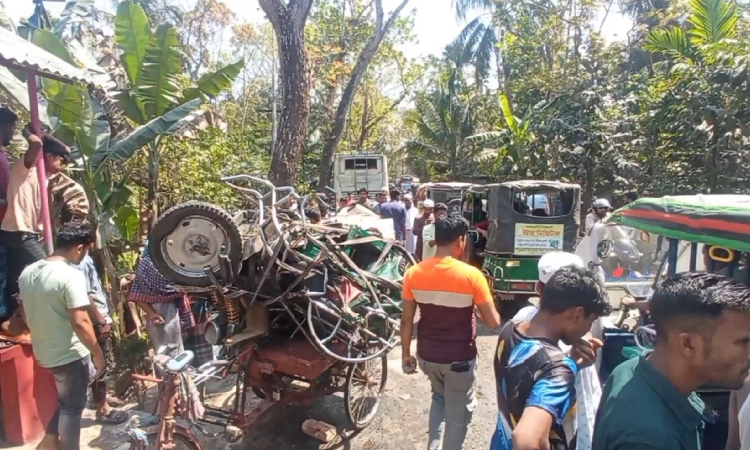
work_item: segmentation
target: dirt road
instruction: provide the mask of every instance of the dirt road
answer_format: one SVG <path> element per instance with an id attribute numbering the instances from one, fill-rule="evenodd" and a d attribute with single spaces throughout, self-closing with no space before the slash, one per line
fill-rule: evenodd
<path id="1" fill-rule="evenodd" d="M 380 413 L 373 423 L 364 431 L 354 434 L 344 429 L 342 441 L 331 446 L 321 446 L 320 442 L 302 433 L 301 426 L 305 419 L 312 418 L 327 422 L 343 429 L 347 422 L 344 414 L 342 397 L 336 396 L 321 399 L 310 406 L 288 406 L 269 411 L 241 441 L 235 444 L 227 444 L 221 436 L 210 438 L 199 434 L 205 450 L 318 450 L 322 448 L 349 450 L 425 450 L 427 440 L 427 426 L 430 397 L 429 382 L 423 374 L 408 376 L 401 372 L 401 351 L 399 347 L 389 354 L 388 382 Z M 496 336 L 482 331 L 478 339 L 479 356 L 478 379 L 478 404 L 465 446 L 466 450 L 486 450 L 496 419 L 495 387 L 491 359 L 496 343 Z M 103 427 L 95 423 L 92 411 L 87 410 L 84 415 L 81 441 L 83 449 L 119 450 L 127 440 L 123 427 Z M 220 391 L 209 400 L 213 404 L 222 404 L 228 400 L 230 386 L 226 384 L 216 388 Z M 0 446 L 17 450 L 33 450 L 33 445 L 15 447 Z"/>

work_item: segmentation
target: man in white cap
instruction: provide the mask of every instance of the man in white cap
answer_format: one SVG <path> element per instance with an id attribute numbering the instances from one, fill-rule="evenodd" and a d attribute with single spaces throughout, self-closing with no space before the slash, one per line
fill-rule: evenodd
<path id="1" fill-rule="evenodd" d="M 418 213 L 417 208 L 413 204 L 413 198 L 411 193 L 406 193 L 403 197 L 403 201 L 406 212 L 406 248 L 409 253 L 414 253 L 416 246 L 416 240 L 413 231 L 414 224 Z"/>
<path id="2" fill-rule="evenodd" d="M 423 203 L 423 214 L 415 219 L 412 232 L 416 239 L 415 252 L 415 256 L 418 260 L 422 258 L 423 248 L 423 231 L 427 221 L 432 214 L 435 205 L 433 200 L 427 198 Z"/>
<path id="3" fill-rule="evenodd" d="M 435 232 L 435 222 L 440 219 L 448 216 L 448 207 L 443 203 L 439 203 L 434 206 L 433 213 L 426 221 L 423 229 L 422 236 L 423 245 L 422 250 L 422 261 L 423 261 L 436 255 L 437 247 Z"/>
<path id="4" fill-rule="evenodd" d="M 591 326 L 591 333 L 594 337 L 588 336 L 579 344 L 572 347 L 560 341 L 558 345 L 565 353 L 571 355 L 575 359 L 579 369 L 575 376 L 576 405 L 575 418 L 571 415 L 566 415 L 562 425 L 567 436 L 575 436 L 577 450 L 591 450 L 595 416 L 601 396 L 601 387 L 598 376 L 595 362 L 597 357 L 596 349 L 601 345 L 602 330 L 601 319 L 597 318 Z M 586 268 L 583 260 L 575 254 L 564 252 L 550 252 L 541 257 L 538 264 L 539 277 L 536 288 L 540 296 L 545 286 L 556 272 L 565 267 L 571 266 L 581 268 Z M 528 322 L 536 315 L 539 310 L 538 306 L 529 306 L 522 309 L 511 320 L 516 323 Z"/>

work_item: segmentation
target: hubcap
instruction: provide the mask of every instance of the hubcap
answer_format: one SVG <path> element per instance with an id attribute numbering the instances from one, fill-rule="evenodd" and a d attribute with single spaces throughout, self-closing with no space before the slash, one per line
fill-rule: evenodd
<path id="1" fill-rule="evenodd" d="M 166 257 L 167 263 L 176 271 L 186 276 L 197 277 L 203 276 L 205 267 L 209 266 L 213 269 L 219 265 L 219 255 L 227 254 L 231 251 L 229 240 L 224 232 L 218 224 L 208 218 L 200 216 L 191 216 L 183 219 L 180 223 L 162 242 L 162 250 Z"/>

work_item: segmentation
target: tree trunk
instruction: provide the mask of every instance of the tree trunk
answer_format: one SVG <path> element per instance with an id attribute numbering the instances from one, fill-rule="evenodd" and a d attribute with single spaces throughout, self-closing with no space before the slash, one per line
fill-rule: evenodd
<path id="1" fill-rule="evenodd" d="M 331 178 L 334 154 L 340 142 L 348 117 L 349 111 L 356 93 L 369 66 L 383 39 L 409 0 L 403 0 L 384 24 L 382 0 L 375 0 L 376 12 L 376 22 L 375 31 L 366 44 L 359 56 L 343 94 L 336 113 L 331 133 L 324 144 L 323 155 L 320 167 L 319 183 L 318 188 L 322 190 L 331 184 Z"/>
<path id="2" fill-rule="evenodd" d="M 312 0 L 290 0 L 287 6 L 282 0 L 259 0 L 259 4 L 273 26 L 277 40 L 279 56 L 280 77 L 283 103 L 277 136 L 277 145 L 273 152 L 269 177 L 276 186 L 289 186 L 295 183 L 308 129 L 308 119 L 310 107 L 310 98 L 311 78 L 304 38 L 304 27 L 310 12 Z"/>

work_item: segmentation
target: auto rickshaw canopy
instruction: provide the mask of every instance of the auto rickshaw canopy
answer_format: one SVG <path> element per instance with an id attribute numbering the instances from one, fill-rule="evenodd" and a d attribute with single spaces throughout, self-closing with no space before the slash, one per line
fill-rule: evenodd
<path id="1" fill-rule="evenodd" d="M 489 222 L 485 252 L 497 253 L 541 255 L 549 251 L 573 251 L 577 240 L 580 221 L 580 185 L 551 181 L 521 180 L 481 186 L 488 191 L 487 211 Z M 559 214 L 537 214 L 533 210 L 528 214 L 519 211 L 513 206 L 519 199 L 524 206 L 526 202 L 522 195 L 554 194 L 554 200 L 559 206 Z"/>
<path id="2" fill-rule="evenodd" d="M 643 198 L 615 211 L 610 217 L 608 221 L 674 239 L 719 246 L 745 252 L 750 252 L 750 195 L 709 195 L 699 194 L 687 196 L 667 196 L 660 198 Z"/>

